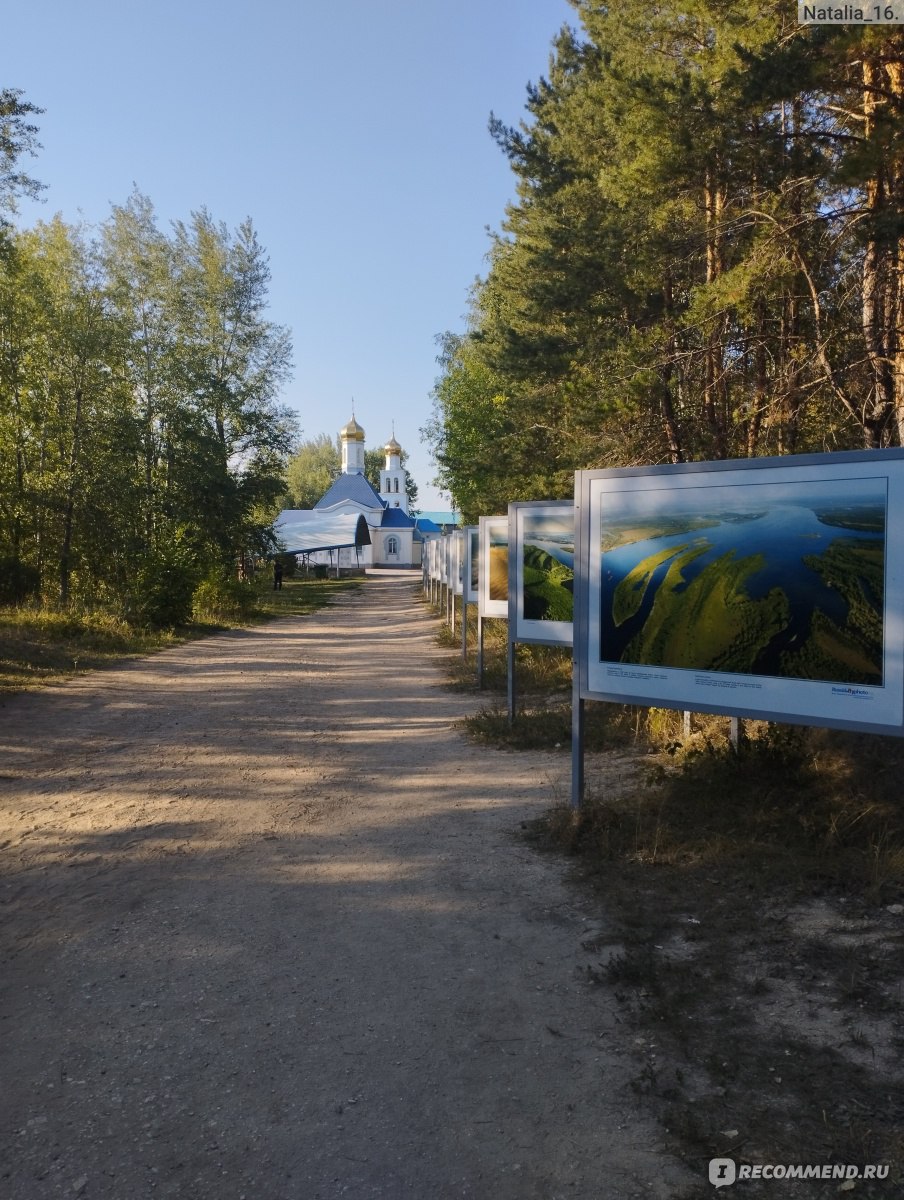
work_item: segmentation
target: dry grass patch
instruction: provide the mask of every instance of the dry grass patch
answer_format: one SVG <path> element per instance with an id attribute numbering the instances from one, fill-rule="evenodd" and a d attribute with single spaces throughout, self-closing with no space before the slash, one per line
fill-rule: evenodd
<path id="1" fill-rule="evenodd" d="M 245 617 L 217 614 L 216 620 L 198 621 L 174 630 L 152 630 L 131 624 L 112 612 L 97 610 L 81 611 L 74 609 L 60 611 L 47 607 L 0 607 L 0 692 L 19 690 L 66 678 L 128 658 L 140 656 L 193 639 L 208 636 L 223 629 L 269 620 L 277 617 L 312 612 L 330 603 L 341 592 L 360 585 L 358 580 L 334 580 L 287 580 L 281 591 L 260 591 L 253 610 Z"/>
<path id="2" fill-rule="evenodd" d="M 854 1195 L 886 1200 L 904 1187 L 904 1022 L 904 808 L 899 780 L 904 772 L 904 747 L 891 739 L 749 724 L 750 739 L 736 755 L 728 745 L 723 723 L 705 720 L 688 742 L 671 741 L 651 759 L 641 784 L 617 798 L 593 795 L 579 813 L 561 804 L 525 831 L 537 846 L 570 854 L 583 878 L 599 892 L 606 915 L 607 934 L 587 943 L 586 981 L 612 990 L 636 1028 L 638 1063 L 635 1087 L 659 1113 L 676 1149 L 704 1179 L 707 1159 L 721 1155 L 752 1163 L 889 1163 L 888 1180 L 858 1183 Z M 794 1197 L 835 1196 L 839 1183 L 794 1181 Z M 745 1182 L 750 1197 L 775 1197 L 776 1184 Z"/>

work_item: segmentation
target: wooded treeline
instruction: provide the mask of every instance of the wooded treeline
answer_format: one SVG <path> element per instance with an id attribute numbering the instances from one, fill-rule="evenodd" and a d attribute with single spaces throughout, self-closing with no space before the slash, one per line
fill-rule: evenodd
<path id="1" fill-rule="evenodd" d="M 39 596 L 63 602 L 111 603 L 127 613 L 141 602 L 142 589 L 154 579 L 175 591 L 207 578 L 234 576 L 238 556 L 269 549 L 267 530 L 285 486 L 283 470 L 295 437 L 294 418 L 276 402 L 291 367 L 289 334 L 265 318 L 269 272 L 266 255 L 249 220 L 233 232 L 203 210 L 161 232 L 149 199 L 135 192 L 100 228 L 90 229 L 55 218 L 20 232 L 5 224 L 0 243 L 0 601 Z"/>
<path id="2" fill-rule="evenodd" d="M 439 480 L 468 519 L 504 509 L 509 500 L 570 496 L 574 469 L 900 445 L 904 426 L 904 36 L 898 26 L 799 26 L 793 5 L 713 0 L 660 5 L 624 0 L 609 5 L 573 0 L 580 26 L 558 34 L 546 78 L 528 89 L 526 117 L 517 129 L 491 119 L 491 131 L 517 176 L 517 194 L 491 247 L 488 272 L 474 287 L 468 330 L 443 336 L 433 419 L 426 430 L 439 463 Z"/>

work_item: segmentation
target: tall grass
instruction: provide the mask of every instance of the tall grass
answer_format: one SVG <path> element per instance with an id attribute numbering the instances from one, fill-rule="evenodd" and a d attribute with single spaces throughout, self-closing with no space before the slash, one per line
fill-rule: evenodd
<path id="1" fill-rule="evenodd" d="M 904 892 L 904 803 L 899 782 L 904 772 L 904 747 L 895 739 L 749 721 L 744 742 L 736 752 L 728 742 L 726 720 L 701 718 L 704 726 L 685 741 L 668 740 L 671 729 L 653 712 L 642 734 L 649 753 L 641 787 L 630 788 L 617 798 L 592 792 L 580 812 L 558 805 L 533 830 L 537 839 L 583 857 L 591 865 L 620 862 L 708 870 L 723 868 L 754 883 L 769 880 L 793 886 L 810 885 L 851 890 L 872 901 L 888 901 Z"/>
<path id="2" fill-rule="evenodd" d="M 341 592 L 359 586 L 360 580 L 286 580 L 281 591 L 272 591 L 272 587 L 238 584 L 238 590 L 209 587 L 195 605 L 192 622 L 176 629 L 154 629 L 128 622 L 121 616 L 108 610 L 71 608 L 61 611 L 51 607 L 27 606 L 0 607 L 0 692 L 35 686 L 54 679 L 61 679 L 123 659 L 146 654 L 230 627 L 269 620 L 276 617 L 308 613 L 329 604 Z"/>
<path id="3" fill-rule="evenodd" d="M 97 610 L 74 610 L 58 611 L 50 608 L 6 607 L 0 610 L 0 689 L 7 690 L 31 686 L 56 678 L 70 677 L 80 671 L 98 667 L 119 658 L 149 653 L 184 640 L 171 630 L 153 630 L 135 627 L 113 613 Z"/>

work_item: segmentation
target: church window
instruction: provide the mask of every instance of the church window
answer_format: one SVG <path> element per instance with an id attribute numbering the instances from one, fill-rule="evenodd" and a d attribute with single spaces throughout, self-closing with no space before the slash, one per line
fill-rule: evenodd
<path id="1" fill-rule="evenodd" d="M 395 478 L 394 483 L 394 490 L 397 494 L 399 490 L 399 482 L 398 478 Z"/>
<path id="2" fill-rule="evenodd" d="M 394 536 L 390 536 L 387 540 L 386 544 L 387 554 L 390 556 L 398 555 L 399 551 L 399 540 Z"/>

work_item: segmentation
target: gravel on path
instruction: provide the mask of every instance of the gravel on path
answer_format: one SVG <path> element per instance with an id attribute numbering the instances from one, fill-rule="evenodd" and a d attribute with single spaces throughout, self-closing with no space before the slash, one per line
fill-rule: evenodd
<path id="1" fill-rule="evenodd" d="M 540 753 L 504 753 L 470 744 L 454 726 L 478 701 L 445 689 L 436 622 L 419 599 L 418 578 L 401 572 L 377 574 L 325 611 L 211 638 L 36 692 L 10 696 L 0 706 L 0 1196 L 11 1200 L 184 1198 L 188 1200 L 447 1200 L 623 1200 L 678 1197 L 693 1181 L 665 1151 L 656 1125 L 637 1109 L 630 1084 L 637 1067 L 612 997 L 588 980 L 582 940 L 599 933 L 599 921 L 558 860 L 537 855 L 518 838 L 520 825 L 567 791 L 567 759 Z"/>

